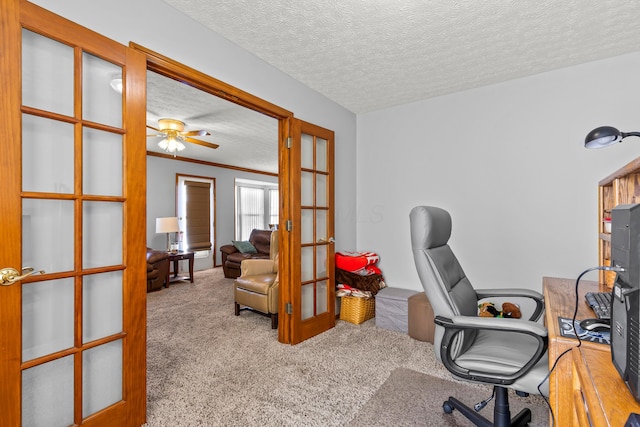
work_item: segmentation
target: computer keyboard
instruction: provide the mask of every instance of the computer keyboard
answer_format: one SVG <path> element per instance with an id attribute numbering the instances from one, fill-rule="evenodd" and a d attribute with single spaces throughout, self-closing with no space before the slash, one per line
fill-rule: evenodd
<path id="1" fill-rule="evenodd" d="M 611 292 L 587 292 L 585 295 L 585 299 L 588 305 L 592 308 L 595 313 L 597 318 L 602 319 L 610 319 L 611 317 L 610 311 L 611 307 Z"/>

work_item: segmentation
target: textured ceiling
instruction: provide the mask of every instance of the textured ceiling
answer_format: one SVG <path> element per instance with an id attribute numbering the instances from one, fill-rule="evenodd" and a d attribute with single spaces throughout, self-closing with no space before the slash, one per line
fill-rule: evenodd
<path id="1" fill-rule="evenodd" d="M 178 156 L 273 173 L 278 173 L 278 157 L 277 153 L 278 135 L 278 124 L 277 120 L 161 75 L 148 71 L 147 76 L 147 125 L 158 128 L 158 119 L 165 118 L 176 119 L 185 122 L 185 131 L 198 130 L 208 130 L 212 135 L 194 138 L 220 145 L 215 149 L 187 143 L 185 150 L 177 153 Z M 149 137 L 147 141 L 147 151 L 163 153 L 157 143 L 163 138 Z M 148 135 L 158 134 L 149 128 Z"/>
<path id="2" fill-rule="evenodd" d="M 366 112 L 517 78 L 568 66 L 637 51 L 640 45 L 640 26 L 636 22 L 640 14 L 640 0 L 380 0 L 163 0 L 175 8 L 355 113 Z"/>

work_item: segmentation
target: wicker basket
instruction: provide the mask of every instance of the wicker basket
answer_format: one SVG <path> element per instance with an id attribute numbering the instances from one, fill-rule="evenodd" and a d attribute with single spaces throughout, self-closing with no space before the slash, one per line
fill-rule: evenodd
<path id="1" fill-rule="evenodd" d="M 360 324 L 374 317 L 375 315 L 375 298 L 365 298 L 359 297 L 345 296 L 341 298 L 340 319 L 355 324 Z"/>

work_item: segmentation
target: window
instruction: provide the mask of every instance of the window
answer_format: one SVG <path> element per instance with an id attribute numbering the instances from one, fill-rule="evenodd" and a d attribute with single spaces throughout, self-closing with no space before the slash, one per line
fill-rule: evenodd
<path id="1" fill-rule="evenodd" d="M 278 224 L 278 216 L 279 196 L 277 184 L 264 182 L 236 179 L 236 229 L 235 234 L 236 240 L 248 240 L 252 229 L 269 229 L 269 224 Z"/>
<path id="2" fill-rule="evenodd" d="M 214 229 L 213 225 L 215 196 L 215 180 L 211 178 L 199 177 L 177 174 L 178 188 L 177 186 L 178 209 L 177 213 L 181 233 L 180 242 L 182 249 L 193 251 L 210 251 L 214 241 Z"/>

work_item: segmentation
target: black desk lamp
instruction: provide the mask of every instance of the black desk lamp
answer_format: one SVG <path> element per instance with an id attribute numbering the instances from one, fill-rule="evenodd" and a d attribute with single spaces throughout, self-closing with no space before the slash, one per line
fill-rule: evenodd
<path id="1" fill-rule="evenodd" d="M 594 149 L 606 147 L 615 143 L 621 142 L 625 138 L 629 136 L 640 136 L 640 132 L 622 132 L 613 127 L 607 126 L 603 126 L 595 129 L 588 133 L 585 139 L 585 148 Z"/>

